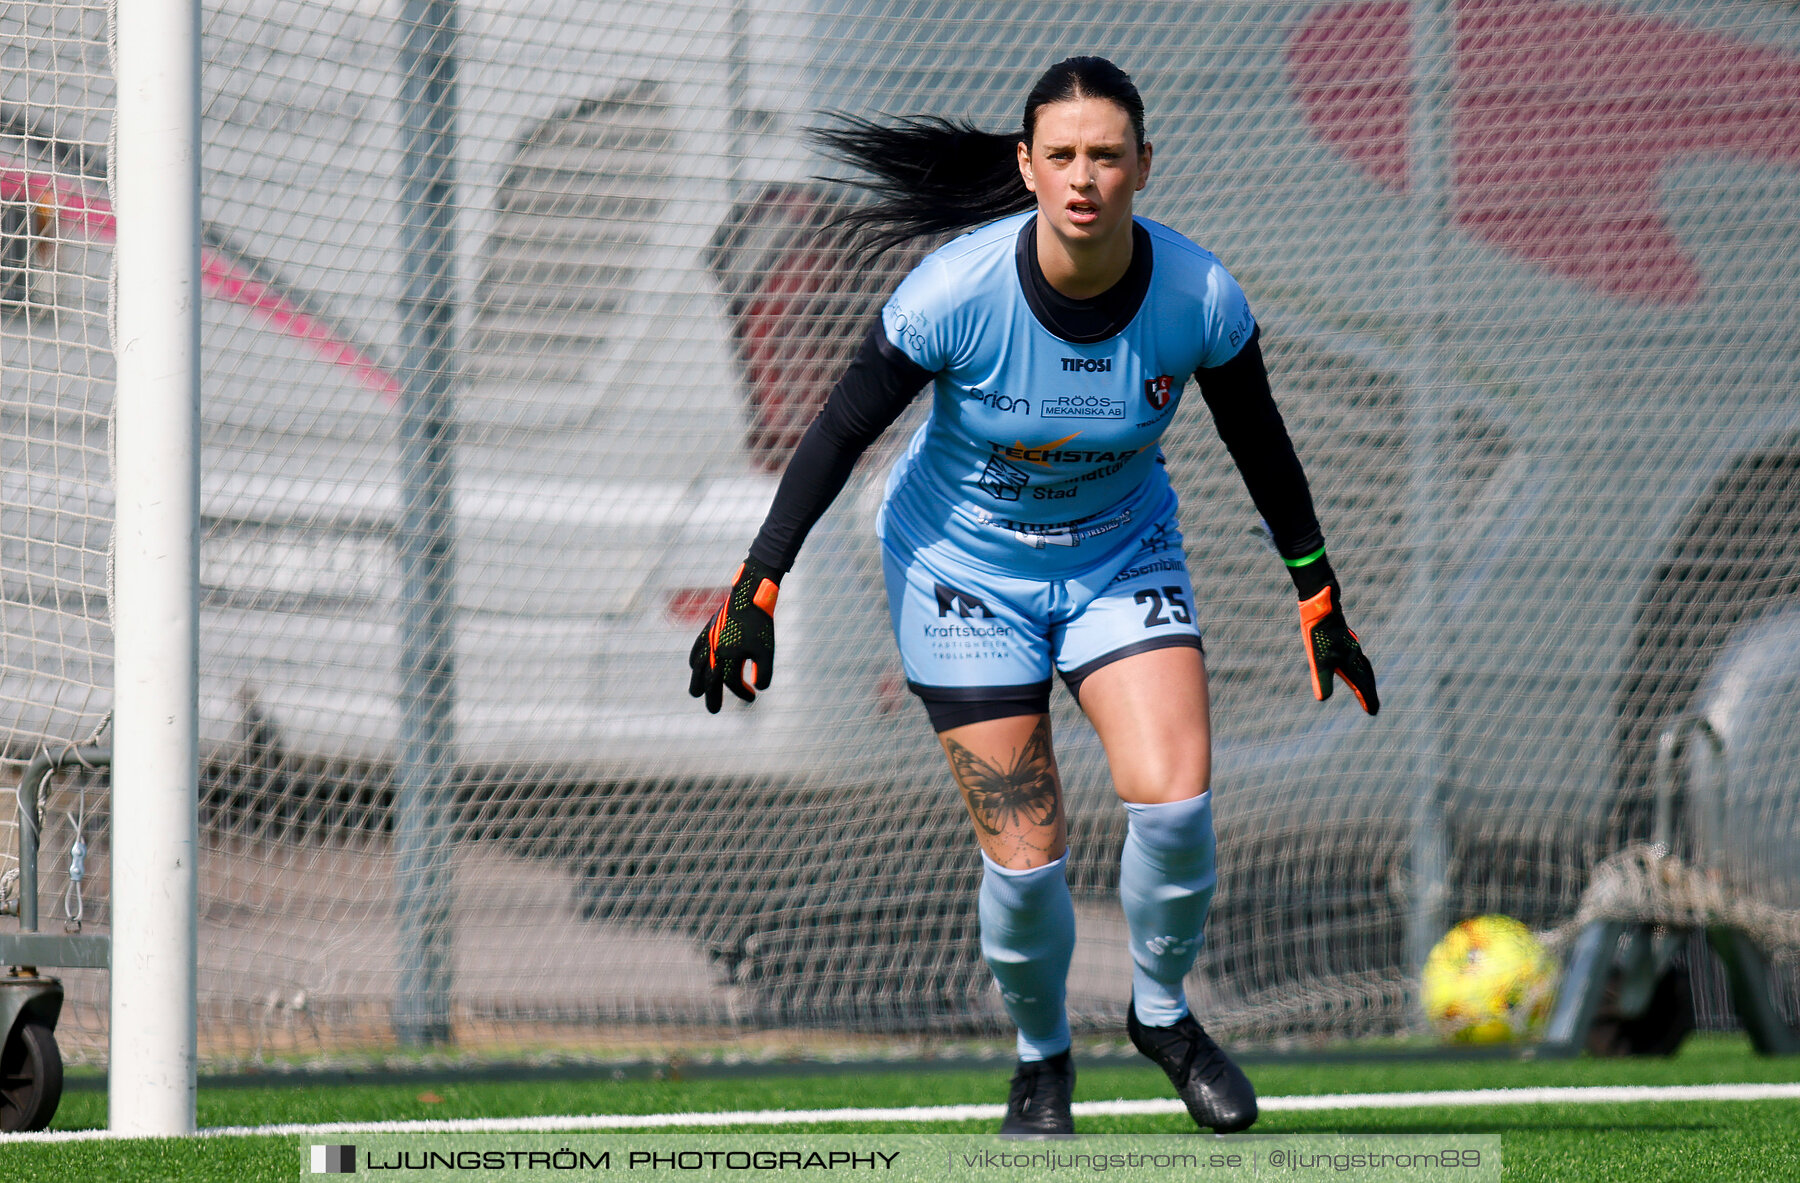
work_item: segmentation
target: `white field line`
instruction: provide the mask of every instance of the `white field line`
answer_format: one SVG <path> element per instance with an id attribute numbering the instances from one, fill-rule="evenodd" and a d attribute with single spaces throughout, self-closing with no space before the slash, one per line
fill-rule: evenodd
<path id="1" fill-rule="evenodd" d="M 674 1127 L 783 1126 L 836 1122 L 903 1122 L 989 1120 L 1003 1116 L 1003 1104 L 922 1107 L 675 1113 L 636 1115 L 586 1115 L 215 1127 L 198 1130 L 197 1136 L 214 1137 L 432 1133 L 534 1133 L 539 1132 L 649 1130 Z M 1800 1100 L 1800 1083 L 1555 1087 L 1260 1097 L 1261 1112 L 1355 1110 L 1553 1104 L 1603 1104 L 1692 1101 Z M 1076 1116 L 1127 1116 L 1177 1114 L 1185 1111 L 1177 1099 L 1083 1101 L 1072 1106 Z M 0 1144 L 108 1140 L 125 1137 L 107 1130 L 76 1130 L 0 1135 Z"/>

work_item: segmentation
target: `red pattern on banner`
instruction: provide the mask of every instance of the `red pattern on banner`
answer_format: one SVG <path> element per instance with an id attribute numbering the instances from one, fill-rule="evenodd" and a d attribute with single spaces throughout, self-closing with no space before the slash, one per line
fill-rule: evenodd
<path id="1" fill-rule="evenodd" d="M 1660 209 L 1659 175 L 1671 162 L 1693 155 L 1732 155 L 1779 163 L 1800 163 L 1800 57 L 1744 41 L 1602 6 L 1527 0 L 1463 0 L 1457 5 L 1452 158 L 1454 219 L 1472 237 L 1610 295 L 1652 304 L 1685 304 L 1699 298 L 1705 285 L 1698 263 L 1672 234 Z M 1288 65 L 1307 118 L 1316 131 L 1383 186 L 1404 192 L 1407 180 L 1410 5 L 1400 0 L 1321 6 L 1297 27 L 1289 44 Z"/>

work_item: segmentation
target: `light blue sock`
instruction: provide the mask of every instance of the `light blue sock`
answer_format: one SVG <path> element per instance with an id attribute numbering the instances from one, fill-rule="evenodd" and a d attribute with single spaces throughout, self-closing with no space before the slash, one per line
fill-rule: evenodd
<path id="1" fill-rule="evenodd" d="M 1150 1026 L 1170 1026 L 1189 1013 L 1183 982 L 1203 945 L 1205 924 L 1216 883 L 1215 843 L 1209 792 L 1183 801 L 1160 804 L 1127 804 L 1128 830 L 1121 859 L 1120 894 L 1131 938 L 1135 1008 L 1139 1021 Z"/>
<path id="2" fill-rule="evenodd" d="M 1065 1005 L 1067 977 L 1075 939 L 1074 911 L 1065 875 L 1067 854 L 1044 867 L 1018 871 L 999 866 L 983 852 L 984 871 L 979 894 L 978 907 L 982 953 L 998 984 L 1009 1016 L 1018 1028 L 1018 1054 L 1021 1061 L 1044 1060 L 1070 1049 L 1071 1039 Z"/>

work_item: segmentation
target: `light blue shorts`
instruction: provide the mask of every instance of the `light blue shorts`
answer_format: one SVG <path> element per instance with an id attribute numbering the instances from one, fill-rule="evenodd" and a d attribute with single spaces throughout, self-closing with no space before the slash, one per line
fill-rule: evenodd
<path id="1" fill-rule="evenodd" d="M 1202 647 L 1174 496 L 1168 496 L 1159 512 L 1114 527 L 1099 522 L 1100 536 L 1080 538 L 1079 545 L 1096 545 L 1095 564 L 1051 579 L 998 574 L 989 564 L 974 562 L 942 539 L 921 545 L 900 520 L 883 516 L 882 535 L 884 570 L 890 612 L 909 687 L 922 698 L 938 730 L 991 718 L 1046 712 L 1053 670 L 1079 698 L 1081 682 L 1099 668 L 1136 653 L 1173 646 Z M 1060 544 L 1053 533 L 1044 543 Z"/>

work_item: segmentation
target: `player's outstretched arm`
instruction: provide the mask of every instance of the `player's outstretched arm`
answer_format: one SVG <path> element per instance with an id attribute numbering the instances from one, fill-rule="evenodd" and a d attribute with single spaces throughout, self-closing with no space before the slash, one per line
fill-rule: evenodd
<path id="1" fill-rule="evenodd" d="M 1348 685 L 1367 714 L 1373 716 L 1379 712 L 1379 699 L 1373 669 L 1355 632 L 1350 629 L 1343 611 L 1341 587 L 1322 549 L 1302 561 L 1287 563 L 1297 589 L 1303 641 L 1309 665 L 1315 698 L 1321 702 L 1332 696 L 1335 675 Z"/>
<path id="2" fill-rule="evenodd" d="M 1325 554 L 1322 534 L 1315 514 L 1306 477 L 1273 397 L 1261 352 L 1259 327 L 1237 355 L 1221 366 L 1197 370 L 1196 378 L 1220 435 L 1237 464 L 1249 491 L 1298 590 L 1303 636 L 1316 699 L 1323 701 L 1332 694 L 1334 677 L 1345 680 L 1368 715 L 1378 713 L 1379 701 L 1372 667 L 1344 616 L 1342 591 Z"/>
<path id="3" fill-rule="evenodd" d="M 931 376 L 888 343 L 878 322 L 801 440 L 787 466 L 761 530 L 736 575 L 726 603 L 702 631 L 690 653 L 690 695 L 704 698 L 709 712 L 719 712 L 725 688 L 749 703 L 771 683 L 774 649 L 773 612 L 782 575 L 791 568 L 806 535 L 842 489 L 860 456 L 898 417 Z"/>

